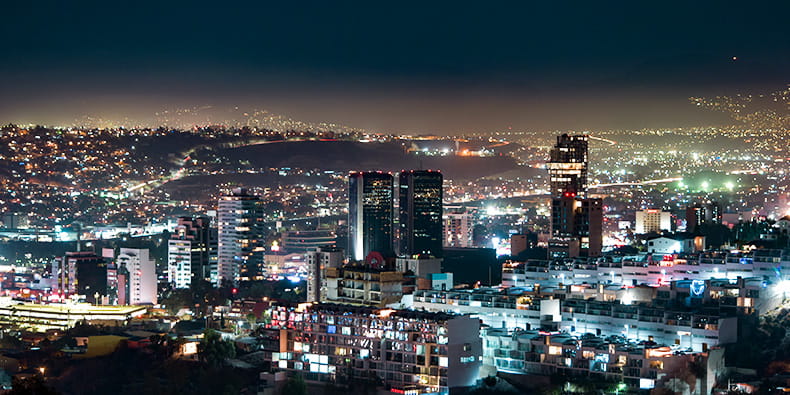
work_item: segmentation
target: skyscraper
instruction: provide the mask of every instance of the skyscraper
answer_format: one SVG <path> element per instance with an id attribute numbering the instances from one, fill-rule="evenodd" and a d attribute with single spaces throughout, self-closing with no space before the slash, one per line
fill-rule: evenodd
<path id="1" fill-rule="evenodd" d="M 370 252 L 379 252 L 383 257 L 392 256 L 393 194 L 393 178 L 392 174 L 380 172 L 352 172 L 349 177 L 349 256 L 355 260 L 364 260 Z"/>
<path id="2" fill-rule="evenodd" d="M 548 168 L 550 180 L 550 195 L 555 198 L 561 197 L 566 193 L 578 197 L 586 197 L 588 183 L 587 179 L 588 171 L 588 135 L 582 135 L 569 136 L 567 133 L 557 137 L 557 144 L 550 150 L 550 158 L 548 164 Z"/>
<path id="3" fill-rule="evenodd" d="M 398 254 L 402 256 L 411 256 L 419 254 L 424 254 L 438 257 L 442 257 L 442 217 L 443 177 L 440 171 L 424 170 L 410 170 L 399 173 L 398 197 L 399 207 L 399 230 L 397 238 Z"/>
<path id="4" fill-rule="evenodd" d="M 180 217 L 174 232 L 168 242 L 168 272 L 169 282 L 176 288 L 188 288 L 193 281 L 212 280 L 216 281 L 217 274 L 217 229 L 210 226 L 210 221 L 208 217 Z"/>
<path id="5" fill-rule="evenodd" d="M 246 190 L 241 188 L 235 188 L 230 195 L 222 195 L 219 200 L 218 215 L 218 283 L 223 279 L 228 281 L 235 282 L 242 278 L 254 278 L 259 275 L 263 264 L 263 215 L 259 197 L 248 194 Z"/>
<path id="6" fill-rule="evenodd" d="M 588 149 L 588 135 L 571 136 L 564 134 L 557 137 L 557 143 L 551 150 L 548 165 L 552 203 L 551 237 L 548 252 L 550 258 L 584 256 L 599 256 L 602 248 L 602 199 L 587 199 Z"/>

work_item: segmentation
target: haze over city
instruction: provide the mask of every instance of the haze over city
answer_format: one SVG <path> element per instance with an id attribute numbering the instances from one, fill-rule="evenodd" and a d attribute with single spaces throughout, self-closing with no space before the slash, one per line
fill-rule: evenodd
<path id="1" fill-rule="evenodd" d="M 156 126 L 156 111 L 209 105 L 222 110 L 208 118 L 216 122 L 224 120 L 221 112 L 231 108 L 261 109 L 309 123 L 328 122 L 371 131 L 454 134 L 503 130 L 560 130 L 637 129 L 645 127 L 679 127 L 726 124 L 728 118 L 689 106 L 688 97 L 767 92 L 784 87 L 790 57 L 783 16 L 789 11 L 786 2 L 764 2 L 748 7 L 740 3 L 701 2 L 663 6 L 633 3 L 607 7 L 586 2 L 497 5 L 445 3 L 381 7 L 370 4 L 327 4 L 293 5 L 252 2 L 231 7 L 203 1 L 113 6 L 97 2 L 38 5 L 18 2 L 6 7 L 0 68 L 0 85 L 5 92 L 0 101 L 0 118 L 9 122 L 69 125 L 88 117 L 107 119 L 112 126 Z"/>

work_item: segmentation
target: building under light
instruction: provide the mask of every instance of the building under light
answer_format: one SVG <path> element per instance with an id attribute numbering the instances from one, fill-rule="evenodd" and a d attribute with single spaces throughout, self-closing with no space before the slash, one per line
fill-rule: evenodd
<path id="1" fill-rule="evenodd" d="M 352 172 L 349 176 L 349 254 L 352 259 L 362 261 L 372 252 L 376 252 L 385 257 L 392 256 L 393 251 L 392 240 L 393 218 L 393 178 L 392 174 L 381 172 Z"/>
<path id="2" fill-rule="evenodd" d="M 397 193 L 399 218 L 397 240 L 399 256 L 412 256 L 418 254 L 423 254 L 438 257 L 442 257 L 442 221 L 443 177 L 440 171 L 424 170 L 410 170 L 399 173 Z"/>
<path id="3" fill-rule="evenodd" d="M 232 282 L 236 282 L 241 278 L 254 278 L 259 276 L 264 263 L 263 216 L 261 202 L 258 196 L 248 194 L 246 189 L 236 188 L 228 195 L 221 196 L 219 200 L 218 215 L 218 282 L 223 280 Z"/>

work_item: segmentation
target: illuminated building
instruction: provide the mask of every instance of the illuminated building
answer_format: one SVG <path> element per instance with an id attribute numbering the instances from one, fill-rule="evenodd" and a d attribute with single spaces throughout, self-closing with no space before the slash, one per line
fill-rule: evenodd
<path id="1" fill-rule="evenodd" d="M 466 248 L 474 246 L 472 240 L 475 218 L 474 214 L 464 209 L 460 210 L 453 210 L 444 214 L 443 219 L 444 247 L 457 247 Z"/>
<path id="2" fill-rule="evenodd" d="M 128 274 L 125 293 L 128 297 L 127 303 L 131 305 L 148 304 L 157 304 L 157 281 L 155 260 L 149 257 L 149 249 L 121 248 L 116 259 L 116 263 L 120 272 L 123 267 Z"/>
<path id="3" fill-rule="evenodd" d="M 352 172 L 349 176 L 349 254 L 352 259 L 359 261 L 363 260 L 372 252 L 376 252 L 385 257 L 391 256 L 393 252 L 392 241 L 393 219 L 393 177 L 390 173 L 376 172 Z"/>
<path id="4" fill-rule="evenodd" d="M 732 251 L 722 251 L 692 252 L 677 254 L 654 254 L 613 257 L 540 260 L 531 259 L 525 262 L 506 262 L 502 267 L 502 286 L 532 286 L 539 283 L 542 287 L 555 287 L 561 284 L 567 285 L 580 284 L 611 284 L 632 286 L 641 285 L 655 286 L 677 280 L 690 279 L 695 280 L 751 278 L 755 277 L 764 279 L 769 283 L 777 283 L 790 278 L 790 258 L 784 250 L 768 249 L 758 249 L 750 252 Z"/>
<path id="5" fill-rule="evenodd" d="M 707 349 L 703 352 L 680 352 L 674 345 L 664 345 L 653 342 L 639 344 L 607 341 L 604 337 L 589 336 L 581 339 L 565 334 L 495 328 L 487 328 L 483 330 L 484 345 L 484 365 L 509 374 L 525 374 L 563 377 L 572 383 L 576 380 L 604 380 L 619 384 L 618 391 L 646 391 L 656 388 L 675 389 L 678 372 L 688 372 L 690 366 L 695 365 L 699 367 L 693 377 L 698 393 L 710 393 L 716 383 L 716 377 L 724 372 L 724 348 Z"/>
<path id="6" fill-rule="evenodd" d="M 549 255 L 552 258 L 586 256 L 592 257 L 601 255 L 602 241 L 602 228 L 603 216 L 601 199 L 583 199 L 575 197 L 567 191 L 565 196 L 552 199 L 552 205 L 551 238 L 549 242 Z"/>
<path id="7" fill-rule="evenodd" d="M 328 304 L 304 304 L 297 306 L 272 306 L 268 313 L 272 320 L 265 329 L 270 340 L 264 350 L 270 351 L 272 365 L 291 374 L 300 374 L 308 382 L 344 382 L 377 378 L 394 393 L 423 394 L 449 394 L 451 390 L 474 386 L 479 378 L 482 355 L 482 341 L 480 337 L 480 320 L 473 318 L 448 314 L 384 309 Z"/>
<path id="8" fill-rule="evenodd" d="M 97 303 L 96 296 L 105 296 L 107 292 L 107 261 L 93 252 L 83 251 L 81 252 L 67 252 L 65 256 L 55 258 L 52 263 L 52 287 L 53 293 L 67 295 L 84 295 L 89 302 Z"/>
<path id="9" fill-rule="evenodd" d="M 236 283 L 241 278 L 248 278 L 253 279 L 260 275 L 260 271 L 263 266 L 264 243 L 263 236 L 263 215 L 260 197 L 248 194 L 245 189 L 238 188 L 233 190 L 231 194 L 221 196 L 219 200 L 218 217 L 218 281 L 224 280 Z"/>
<path id="10" fill-rule="evenodd" d="M 410 170 L 399 173 L 399 183 L 397 188 L 399 207 L 399 221 L 398 225 L 399 231 L 397 236 L 398 254 L 402 256 L 412 256 L 418 254 L 424 254 L 437 257 L 442 257 L 442 218 L 443 176 L 439 171 L 423 170 Z"/>
<path id="11" fill-rule="evenodd" d="M 671 231 L 671 213 L 655 209 L 644 210 L 636 211 L 635 234 L 658 233 L 662 231 Z"/>
<path id="12" fill-rule="evenodd" d="M 713 280 L 679 280 L 660 287 L 623 288 L 619 286 L 608 288 L 601 284 L 597 286 L 584 284 L 546 290 L 525 288 L 509 290 L 494 288 L 483 288 L 468 290 L 418 290 L 414 292 L 412 308 L 425 311 L 464 314 L 481 320 L 484 325 L 493 328 L 522 328 L 528 330 L 561 331 L 577 337 L 587 333 L 598 336 L 621 336 L 634 341 L 649 340 L 665 344 L 674 344 L 700 352 L 712 347 L 737 342 L 738 316 L 771 310 L 783 300 L 776 287 L 763 288 L 760 278 L 733 281 L 725 279 Z M 697 292 L 691 289 L 695 283 Z"/>
<path id="13" fill-rule="evenodd" d="M 317 302 L 321 300 L 323 292 L 325 299 L 326 287 L 325 271 L 329 268 L 337 268 L 342 265 L 344 258 L 344 250 L 332 247 L 319 247 L 312 251 L 306 253 L 308 269 L 307 288 L 307 302 Z"/>
<path id="14" fill-rule="evenodd" d="M 132 318 L 142 316 L 147 310 L 145 306 L 95 306 L 87 303 L 81 304 L 23 304 L 5 297 L 0 299 L 0 325 L 19 328 L 37 332 L 44 332 L 50 329 L 68 329 L 81 322 L 86 322 L 92 325 L 119 326 L 126 325 Z"/>
<path id="15" fill-rule="evenodd" d="M 217 229 L 211 227 L 209 217 L 192 218 L 188 217 L 180 217 L 174 232 L 168 242 L 168 280 L 176 288 L 189 288 L 193 279 L 211 281 L 216 282 L 217 262 Z"/>
<path id="16" fill-rule="evenodd" d="M 557 142 L 550 152 L 550 158 L 547 164 L 550 180 L 550 193 L 552 197 L 562 197 L 565 193 L 569 193 L 582 198 L 586 196 L 588 184 L 588 135 L 579 135 L 571 136 L 564 134 L 557 137 Z"/>
<path id="17" fill-rule="evenodd" d="M 342 267 L 330 267 L 325 269 L 321 285 L 325 284 L 325 298 L 322 290 L 322 302 L 375 306 L 383 307 L 389 304 L 400 302 L 404 293 L 404 272 L 365 266 L 347 265 Z"/>

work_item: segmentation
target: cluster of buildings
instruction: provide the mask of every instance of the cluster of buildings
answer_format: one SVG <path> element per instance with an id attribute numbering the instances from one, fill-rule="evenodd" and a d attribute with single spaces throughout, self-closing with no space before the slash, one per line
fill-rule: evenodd
<path id="1" fill-rule="evenodd" d="M 397 393 L 450 393 L 459 388 L 473 386 L 480 378 L 501 372 L 520 377 L 561 375 L 571 382 L 579 378 L 620 383 L 619 390 L 647 390 L 662 387 L 685 393 L 710 393 L 726 370 L 723 347 L 739 341 L 738 324 L 743 317 L 773 309 L 786 302 L 790 288 L 790 257 L 784 250 L 709 251 L 697 236 L 669 240 L 686 246 L 675 250 L 655 238 L 652 252 L 617 255 L 602 252 L 602 200 L 587 196 L 587 137 L 562 135 L 551 152 L 551 232 L 547 258 L 505 262 L 501 269 L 502 284 L 489 287 L 459 287 L 442 261 L 441 246 L 468 246 L 472 223 L 465 210 L 452 211 L 441 220 L 441 178 L 439 174 L 407 172 L 396 177 L 386 173 L 352 173 L 349 182 L 349 254 L 333 245 L 308 251 L 308 303 L 299 305 L 271 305 L 269 309 L 267 357 L 273 369 L 301 374 L 310 382 L 372 380 Z M 636 220 L 644 233 L 671 229 L 661 210 L 645 210 Z M 699 224 L 720 218 L 714 205 L 692 207 L 688 212 Z M 535 243 L 526 235 L 515 235 L 514 249 L 524 250 Z"/>

